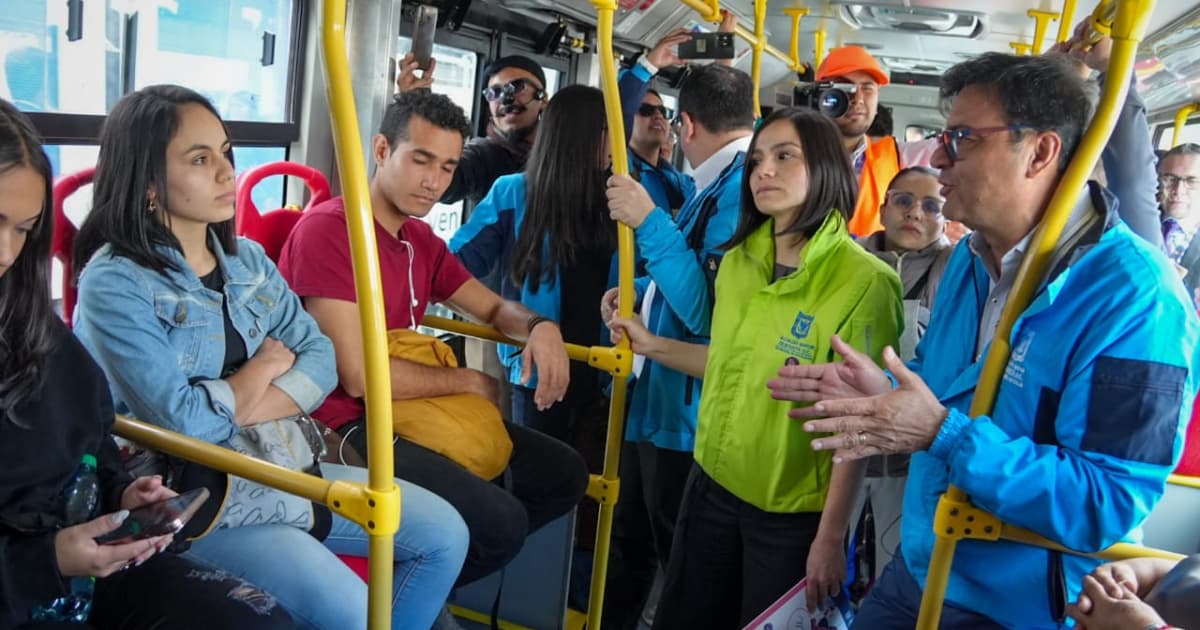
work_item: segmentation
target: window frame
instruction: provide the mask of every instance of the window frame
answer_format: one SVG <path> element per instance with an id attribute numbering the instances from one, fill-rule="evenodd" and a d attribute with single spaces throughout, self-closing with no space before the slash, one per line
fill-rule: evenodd
<path id="1" fill-rule="evenodd" d="M 303 78 L 306 32 L 310 14 L 310 0 L 293 0 L 291 22 L 293 36 L 289 44 L 289 63 L 287 69 L 289 88 L 286 95 L 285 109 L 288 120 L 284 122 L 225 121 L 233 144 L 243 146 L 271 147 L 288 146 L 299 139 L 302 96 L 304 88 Z M 98 144 L 101 129 L 106 115 L 61 113 L 25 112 L 47 144 Z M 123 95 L 130 93 L 132 51 L 127 49 L 121 79 Z M 129 17 L 129 23 L 136 24 L 135 14 Z M 124 41 L 131 41 L 128 32 Z"/>

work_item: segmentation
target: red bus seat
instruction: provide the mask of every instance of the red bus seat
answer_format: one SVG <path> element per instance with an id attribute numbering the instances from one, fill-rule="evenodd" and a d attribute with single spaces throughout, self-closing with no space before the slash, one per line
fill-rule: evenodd
<path id="1" fill-rule="evenodd" d="M 1190 476 L 1200 476 L 1200 395 L 1196 400 L 1185 436 L 1185 440 L 1182 458 L 1174 473 Z"/>
<path id="2" fill-rule="evenodd" d="M 252 190 L 264 178 L 279 175 L 297 177 L 307 185 L 311 192 L 311 198 L 305 209 L 327 200 L 331 197 L 329 182 L 320 171 L 305 165 L 293 162 L 281 161 L 261 165 L 245 172 L 238 178 L 236 204 L 237 211 L 236 232 L 261 244 L 272 261 L 277 262 L 287 238 L 300 216 L 300 212 L 287 208 L 261 213 L 252 200 Z"/>
<path id="3" fill-rule="evenodd" d="M 77 297 L 77 292 L 72 261 L 73 241 L 78 230 L 64 213 L 64 200 L 82 187 L 92 182 L 95 168 L 91 167 L 72 174 L 60 177 L 52 189 L 54 221 L 51 249 L 51 259 L 60 261 L 63 268 L 62 292 L 64 321 L 70 328 Z"/>

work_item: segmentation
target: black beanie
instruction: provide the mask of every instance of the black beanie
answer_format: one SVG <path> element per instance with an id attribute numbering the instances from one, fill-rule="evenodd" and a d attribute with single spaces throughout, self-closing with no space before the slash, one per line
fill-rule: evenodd
<path id="1" fill-rule="evenodd" d="M 485 67 L 483 80 L 485 87 L 493 76 L 504 69 L 512 67 L 526 71 L 535 77 L 539 82 L 542 89 L 546 89 L 546 81 L 543 68 L 537 62 L 530 58 L 520 55 L 511 55 L 496 60 Z"/>

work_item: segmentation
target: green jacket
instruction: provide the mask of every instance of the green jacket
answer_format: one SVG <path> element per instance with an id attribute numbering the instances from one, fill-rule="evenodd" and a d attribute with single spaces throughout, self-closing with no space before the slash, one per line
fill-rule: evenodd
<path id="1" fill-rule="evenodd" d="M 901 284 L 893 269 L 860 247 L 850 236 L 842 215 L 834 210 L 801 252 L 797 270 L 772 283 L 775 262 L 774 221 L 767 222 L 724 256 L 717 277 L 711 341 L 699 413 L 695 458 L 706 473 L 737 497 L 765 511 L 778 513 L 821 512 L 830 481 L 832 453 L 812 451 L 810 444 L 815 435 L 805 433 L 801 422 L 786 416 L 798 403 L 775 401 L 765 385 L 791 357 L 802 364 L 833 362 L 838 359 L 830 346 L 833 333 L 879 362 L 884 346 L 897 344 L 903 324 Z"/>

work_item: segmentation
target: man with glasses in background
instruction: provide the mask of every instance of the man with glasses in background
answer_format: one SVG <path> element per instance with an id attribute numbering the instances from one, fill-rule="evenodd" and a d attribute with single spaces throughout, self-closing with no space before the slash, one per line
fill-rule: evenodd
<path id="1" fill-rule="evenodd" d="M 1200 297 L 1200 241 L 1194 237 L 1200 227 L 1200 144 L 1186 143 L 1174 147 L 1164 155 L 1159 164 L 1160 201 L 1162 210 L 1162 230 L 1165 251 L 1170 259 L 1184 271 L 1183 281 L 1193 301 Z"/>
<path id="2" fill-rule="evenodd" d="M 903 509 L 904 533 L 899 550 L 859 608 L 855 627 L 882 630 L 914 627 L 931 566 L 939 498 L 952 483 L 970 496 L 972 503 L 1006 523 L 1029 529 L 1071 549 L 1093 552 L 1119 541 L 1140 542 L 1139 526 L 1162 497 L 1166 480 L 1178 458 L 1197 383 L 1195 371 L 1200 324 L 1165 256 L 1120 220 L 1113 195 L 1094 181 L 1076 192 L 1062 235 L 1049 253 L 1045 275 L 1005 339 L 1012 344 L 993 407 L 986 413 L 971 412 L 988 352 L 1025 255 L 1076 150 L 1093 108 L 1083 82 L 1061 58 L 988 53 L 955 66 L 942 77 L 941 96 L 951 107 L 932 165 L 938 168 L 945 215 L 975 230 L 953 253 L 941 280 L 933 316 L 915 359 L 906 365 L 891 349 L 884 352 L 885 373 L 865 356 L 835 341 L 843 362 L 785 368 L 769 385 L 777 399 L 820 402 L 790 412 L 806 419 L 805 431 L 824 434 L 812 443 L 816 450 L 837 450 L 835 462 L 872 456 L 912 453 Z M 1010 541 L 959 540 L 940 617 L 942 629 L 1057 628 L 1066 622 L 1067 605 L 1078 597 L 1083 580 L 1101 561 Z M 977 518 L 965 527 L 988 533 L 989 524 Z M 1140 186 L 1153 192 L 1153 177 L 1143 177 Z"/>
<path id="3" fill-rule="evenodd" d="M 485 196 L 498 177 L 522 171 L 534 141 L 541 114 L 548 101 L 544 69 L 535 61 L 522 55 L 511 55 L 494 61 L 484 69 L 484 88 L 482 94 L 488 106 L 489 118 L 486 136 L 473 139 L 466 145 L 450 186 L 441 198 L 441 203 L 451 203 L 464 199 L 476 203 Z M 429 88 L 433 82 L 433 65 L 418 78 L 415 58 L 411 52 L 401 61 L 396 83 L 399 92 Z"/>

